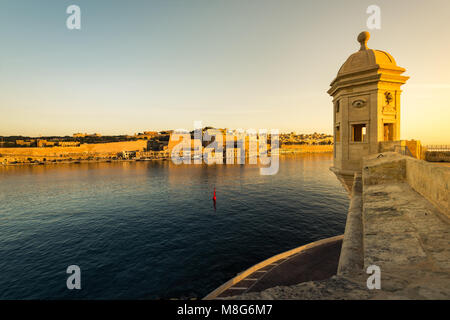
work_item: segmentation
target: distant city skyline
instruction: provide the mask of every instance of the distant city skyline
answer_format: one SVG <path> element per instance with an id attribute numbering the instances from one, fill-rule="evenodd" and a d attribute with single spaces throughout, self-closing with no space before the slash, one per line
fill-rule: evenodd
<path id="1" fill-rule="evenodd" d="M 131 134 L 152 130 L 158 131 L 182 128 L 193 131 L 193 122 L 199 120 L 205 125 L 228 129 L 273 128 L 284 132 L 311 133 L 333 133 L 333 116 L 331 99 L 326 92 L 343 62 L 359 48 L 356 38 L 360 31 L 366 30 L 367 8 L 373 1 L 350 0 L 337 2 L 324 1 L 270 0 L 250 1 L 135 1 L 126 4 L 122 1 L 0 1 L 0 36 L 3 40 L 0 55 L 0 136 L 70 136 L 75 132 L 99 133 L 103 135 Z M 411 78 L 403 88 L 401 118 L 401 139 L 420 139 L 425 144 L 450 144 L 450 66 L 447 18 L 450 7 L 449 1 L 382 1 L 375 3 L 381 8 L 381 30 L 372 30 L 368 47 L 388 51 Z M 67 30 L 65 22 L 68 16 L 65 9 L 72 4 L 80 6 L 82 14 L 81 30 Z"/>
<path id="2" fill-rule="evenodd" d="M 75 132 L 70 134 L 62 135 L 40 135 L 36 136 L 16 135 L 0 135 L 3 137 L 9 137 L 20 136 L 34 138 L 41 137 L 39 136 L 46 137 L 65 137 L 69 136 L 72 137 L 95 136 L 121 136 L 126 135 L 130 136 L 135 135 L 144 135 L 149 132 L 155 132 L 157 133 L 175 131 L 180 131 L 193 132 L 194 129 L 190 130 L 188 129 L 184 130 L 183 128 L 179 128 L 175 129 L 171 128 L 168 128 L 163 130 L 150 130 L 138 131 L 131 133 L 122 133 L 111 135 L 105 135 L 100 132 Z M 308 133 L 308 132 L 284 131 L 279 131 L 279 134 L 291 134 L 300 135 L 305 134 L 303 135 L 314 134 L 328 134 L 331 136 L 334 134 L 330 133 L 320 132 L 316 131 Z M 211 126 L 203 126 L 203 128 L 220 129 L 225 129 L 231 131 L 238 131 L 243 128 L 224 128 L 215 126 Z M 242 129 L 245 131 L 249 130 L 253 130 L 253 127 L 248 129 Z"/>

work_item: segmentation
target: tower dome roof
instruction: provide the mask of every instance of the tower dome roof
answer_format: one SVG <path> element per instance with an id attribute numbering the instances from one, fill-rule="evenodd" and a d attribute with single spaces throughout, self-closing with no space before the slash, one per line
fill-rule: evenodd
<path id="1" fill-rule="evenodd" d="M 384 51 L 371 49 L 367 48 L 367 43 L 370 37 L 370 33 L 366 31 L 359 33 L 357 40 L 360 44 L 360 50 L 350 56 L 341 67 L 338 72 L 336 77 L 330 85 L 331 87 L 328 91 L 329 95 L 333 95 L 342 88 L 361 84 L 376 83 L 380 81 L 388 82 L 405 83 L 410 77 L 400 75 L 407 70 L 398 66 L 392 55 Z"/>
<path id="2" fill-rule="evenodd" d="M 368 69 L 378 68 L 391 69 L 398 69 L 396 62 L 392 55 L 384 51 L 369 49 L 359 51 L 351 55 L 341 67 L 338 72 L 338 76 L 350 73 L 354 73 L 360 71 Z"/>
<path id="3" fill-rule="evenodd" d="M 357 52 L 352 54 L 341 67 L 337 75 L 338 77 L 346 74 L 353 73 L 370 69 L 382 68 L 383 69 L 399 70 L 406 71 L 402 68 L 398 67 L 395 60 L 392 55 L 384 51 L 371 49 L 367 48 L 367 43 L 370 38 L 370 33 L 366 31 L 361 33 L 360 33 L 357 39 L 361 46 L 360 50 Z"/>

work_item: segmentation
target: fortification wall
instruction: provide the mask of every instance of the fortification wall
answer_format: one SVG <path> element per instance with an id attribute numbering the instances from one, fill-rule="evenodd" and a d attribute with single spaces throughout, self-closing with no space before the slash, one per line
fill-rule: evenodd
<path id="1" fill-rule="evenodd" d="M 402 149 L 407 149 L 412 157 L 419 159 L 424 159 L 423 149 L 420 141 L 416 140 L 401 140 L 397 141 L 382 141 L 378 143 L 378 153 L 387 152 L 402 152 Z"/>
<path id="2" fill-rule="evenodd" d="M 333 152 L 333 145 L 281 145 L 280 149 L 281 153 L 291 153 L 289 152 L 296 153 L 322 153 Z"/>
<path id="3" fill-rule="evenodd" d="M 347 218 L 343 243 L 341 250 L 338 267 L 337 274 L 340 275 L 353 274 L 359 272 L 363 269 L 364 261 L 363 236 L 362 213 L 362 179 L 361 174 L 357 173 L 354 176 L 354 180 L 351 192 L 351 198 Z"/>
<path id="4" fill-rule="evenodd" d="M 70 157 L 75 158 L 83 158 L 91 156 L 105 156 L 115 154 L 124 151 L 143 151 L 147 146 L 147 140 L 138 140 L 136 141 L 115 142 L 100 144 L 83 144 L 78 147 L 48 147 L 26 148 L 0 148 L 0 158 L 10 161 L 18 161 L 30 158 L 39 160 L 43 158 L 51 159 L 56 158 L 66 158 Z"/>
<path id="5" fill-rule="evenodd" d="M 372 156 L 365 159 L 363 181 L 364 185 L 373 185 L 390 182 L 407 182 L 411 187 L 434 205 L 447 216 L 450 217 L 450 167 L 427 162 L 410 157 L 391 152 L 387 152 L 381 157 Z"/>
<path id="6" fill-rule="evenodd" d="M 425 154 L 425 160 L 431 162 L 450 162 L 450 151 L 426 151 Z"/>
<path id="7" fill-rule="evenodd" d="M 410 158 L 406 158 L 406 180 L 410 186 L 438 208 L 442 212 L 448 217 L 450 218 L 450 167 L 442 166 Z"/>

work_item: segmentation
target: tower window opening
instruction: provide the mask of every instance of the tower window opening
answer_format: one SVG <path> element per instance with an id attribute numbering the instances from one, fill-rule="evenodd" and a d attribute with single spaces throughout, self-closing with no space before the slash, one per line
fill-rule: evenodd
<path id="1" fill-rule="evenodd" d="M 339 142 L 340 142 L 340 126 L 338 126 L 340 125 L 336 126 L 336 130 L 335 137 L 336 140 L 334 141 Z"/>
<path id="2" fill-rule="evenodd" d="M 394 124 L 392 123 L 385 123 L 384 126 L 384 141 L 393 141 L 394 139 Z"/>
<path id="3" fill-rule="evenodd" d="M 352 141 L 355 142 L 365 142 L 367 139 L 367 129 L 366 124 L 354 124 L 356 125 L 352 125 Z"/>

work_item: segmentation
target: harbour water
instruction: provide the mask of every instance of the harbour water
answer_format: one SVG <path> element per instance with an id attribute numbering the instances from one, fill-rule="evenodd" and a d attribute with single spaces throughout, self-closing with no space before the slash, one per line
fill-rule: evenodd
<path id="1" fill-rule="evenodd" d="M 279 173 L 273 176 L 261 176 L 257 167 L 245 165 L 175 165 L 168 161 L 72 164 L 0 167 L 0 299 L 129 299 L 200 298 L 248 267 L 276 254 L 313 241 L 343 233 L 348 205 L 347 194 L 329 168 L 332 164 L 332 154 L 307 154 L 281 157 Z M 77 264 L 81 269 L 81 290 L 68 290 L 66 286 L 66 267 Z M 216 187 L 217 201 L 215 209 L 211 198 Z"/>

